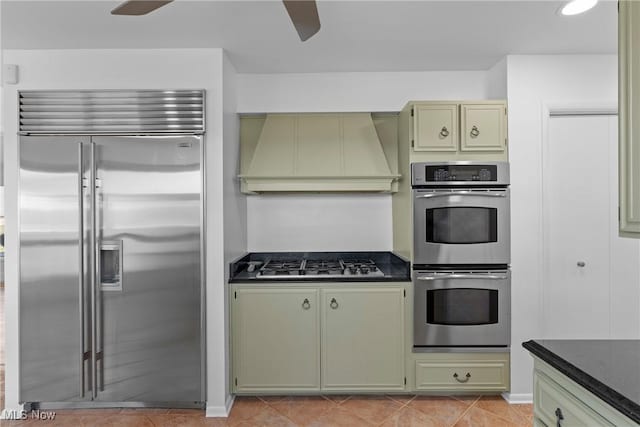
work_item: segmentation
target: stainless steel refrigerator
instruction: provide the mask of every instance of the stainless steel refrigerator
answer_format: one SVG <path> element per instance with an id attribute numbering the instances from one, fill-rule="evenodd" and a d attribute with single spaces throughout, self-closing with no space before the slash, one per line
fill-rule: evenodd
<path id="1" fill-rule="evenodd" d="M 112 136 L 67 135 L 57 136 L 32 134 L 19 136 L 20 173 L 20 398 L 34 407 L 61 406 L 174 406 L 178 407 L 201 406 L 204 399 L 202 251 L 203 247 L 203 188 L 200 135 Z"/>

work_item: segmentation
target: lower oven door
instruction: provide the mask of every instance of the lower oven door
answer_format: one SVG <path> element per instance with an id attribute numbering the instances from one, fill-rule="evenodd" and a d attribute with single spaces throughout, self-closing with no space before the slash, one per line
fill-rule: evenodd
<path id="1" fill-rule="evenodd" d="M 510 343 L 510 270 L 505 270 L 480 271 L 415 271 L 414 282 L 414 349 L 434 347 L 508 347 Z"/>

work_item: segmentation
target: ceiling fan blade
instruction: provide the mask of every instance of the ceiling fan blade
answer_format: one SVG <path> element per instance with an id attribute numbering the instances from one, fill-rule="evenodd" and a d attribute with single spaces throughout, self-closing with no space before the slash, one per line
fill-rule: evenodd
<path id="1" fill-rule="evenodd" d="M 305 41 L 311 37 L 319 31 L 321 26 L 318 13 L 316 2 L 315 0 L 283 0 L 284 5 L 299 36 L 301 41 Z"/>
<path id="2" fill-rule="evenodd" d="M 129 0 L 119 5 L 111 11 L 111 15 L 121 15 L 138 16 L 147 14 L 173 1 L 174 0 Z"/>

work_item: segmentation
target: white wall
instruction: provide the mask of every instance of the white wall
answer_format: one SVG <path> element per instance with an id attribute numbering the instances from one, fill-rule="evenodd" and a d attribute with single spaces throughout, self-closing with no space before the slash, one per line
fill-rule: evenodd
<path id="1" fill-rule="evenodd" d="M 224 207 L 223 213 L 224 217 L 223 237 L 224 247 L 224 274 L 225 282 L 229 275 L 229 265 L 233 260 L 246 253 L 247 249 L 247 204 L 246 197 L 240 193 L 240 183 L 237 177 L 239 173 L 239 121 L 237 113 L 237 72 L 225 53 L 223 60 L 223 137 L 224 143 L 222 161 L 222 171 L 223 177 L 221 183 L 223 187 Z M 224 310 L 221 310 L 224 315 L 225 329 L 224 343 L 225 355 L 224 363 L 225 373 L 225 378 L 217 378 L 221 383 L 225 384 L 226 412 L 230 409 L 230 365 L 229 360 L 230 343 L 228 333 L 229 327 L 228 286 L 224 286 L 224 294 L 222 295 L 218 292 L 216 303 L 217 308 L 224 304 Z M 215 406 L 207 408 L 207 416 L 222 416 Z"/>
<path id="2" fill-rule="evenodd" d="M 248 247 L 251 251 L 392 251 L 392 219 L 388 195 L 370 195 L 359 194 L 326 195 L 322 194 L 249 196 Z"/>
<path id="3" fill-rule="evenodd" d="M 7 408 L 18 409 L 19 365 L 18 342 L 18 266 L 17 257 L 18 239 L 17 218 L 18 212 L 17 199 L 18 168 L 17 135 L 17 89 L 157 89 L 161 88 L 184 89 L 207 89 L 206 133 L 205 137 L 207 173 L 206 177 L 207 193 L 207 243 L 206 266 L 208 359 L 207 363 L 208 409 L 212 412 L 224 412 L 227 399 L 226 368 L 225 282 L 223 244 L 224 227 L 223 212 L 223 74 L 223 51 L 219 49 L 168 49 L 164 50 L 54 50 L 4 51 L 4 62 L 20 65 L 20 84 L 13 86 L 5 86 L 3 101 L 5 136 L 6 228 L 6 291 L 5 295 L 6 323 L 6 358 L 5 401 Z M 234 96 L 233 84 L 227 86 L 232 102 L 226 105 L 228 111 L 233 105 Z M 226 136 L 228 141 L 237 139 L 232 133 Z"/>
<path id="4" fill-rule="evenodd" d="M 507 58 L 505 57 L 488 70 L 486 74 L 486 84 L 487 96 L 491 99 L 507 99 Z"/>
<path id="5" fill-rule="evenodd" d="M 444 72 L 372 72 L 281 74 L 239 74 L 238 79 L 238 113 L 266 112 L 369 112 L 400 111 L 409 100 L 486 99 L 486 73 L 482 71 Z M 264 195 L 248 197 L 248 246 L 250 251 L 269 251 L 292 250 L 306 251 L 375 250 L 383 251 L 392 250 L 391 196 L 387 194 L 357 195 L 336 195 L 318 194 L 307 196 L 291 195 Z"/>
<path id="6" fill-rule="evenodd" d="M 610 106 L 617 104 L 617 59 L 616 55 L 564 56 L 541 56 L 508 56 L 507 61 L 507 83 L 509 114 L 509 144 L 511 168 L 512 268 L 512 329 L 511 396 L 514 400 L 531 398 L 532 389 L 532 358 L 521 346 L 521 342 L 541 337 L 542 331 L 540 321 L 542 315 L 541 292 L 543 264 L 543 236 L 542 162 L 543 108 L 549 105 L 585 104 Z"/>
<path id="7" fill-rule="evenodd" d="M 485 71 L 438 71 L 436 72 L 363 72 L 279 74 L 240 74 L 238 84 L 238 109 L 239 113 L 282 112 L 345 112 L 368 111 L 400 111 L 409 100 L 485 99 L 486 95 Z"/>

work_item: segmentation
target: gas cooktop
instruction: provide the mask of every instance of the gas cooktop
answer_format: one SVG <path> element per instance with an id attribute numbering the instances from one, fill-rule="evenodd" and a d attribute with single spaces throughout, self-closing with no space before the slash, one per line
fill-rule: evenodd
<path id="1" fill-rule="evenodd" d="M 330 278 L 334 277 L 353 276 L 379 277 L 385 274 L 380 270 L 373 260 L 367 259 L 344 260 L 340 259 L 335 260 L 309 259 L 304 258 L 300 260 L 282 259 L 268 259 L 257 273 L 256 278 L 295 278 L 326 277 Z"/>
<path id="2" fill-rule="evenodd" d="M 260 253 L 254 252 L 246 255 L 238 259 L 230 265 L 230 282 L 238 283 L 260 281 L 264 282 L 291 281 L 327 281 L 331 282 L 354 281 L 410 281 L 410 266 L 407 261 L 390 252 L 264 252 Z"/>

